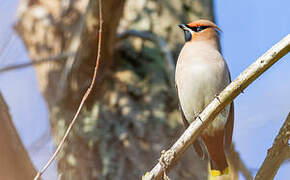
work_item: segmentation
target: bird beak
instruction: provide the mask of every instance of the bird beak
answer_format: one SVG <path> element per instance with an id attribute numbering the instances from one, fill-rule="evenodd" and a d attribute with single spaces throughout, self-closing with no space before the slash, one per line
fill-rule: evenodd
<path id="1" fill-rule="evenodd" d="M 185 24 L 179 24 L 178 26 L 183 30 L 187 27 L 186 26 Z"/>

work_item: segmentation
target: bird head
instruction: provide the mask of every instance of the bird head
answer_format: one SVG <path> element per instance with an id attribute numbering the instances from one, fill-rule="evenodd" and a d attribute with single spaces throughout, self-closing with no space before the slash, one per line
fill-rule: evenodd
<path id="1" fill-rule="evenodd" d="M 218 36 L 216 30 L 222 31 L 217 27 L 217 25 L 212 22 L 208 20 L 205 20 L 201 19 L 203 20 L 199 20 L 186 24 L 180 24 L 179 27 L 184 31 L 185 39 L 186 42 L 191 41 L 207 40 L 213 38 L 217 38 Z"/>

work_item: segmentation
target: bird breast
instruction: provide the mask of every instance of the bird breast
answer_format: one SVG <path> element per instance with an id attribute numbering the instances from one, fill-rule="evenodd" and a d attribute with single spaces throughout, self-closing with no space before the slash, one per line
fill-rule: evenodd
<path id="1" fill-rule="evenodd" d="M 229 73 L 225 62 L 222 57 L 218 51 L 213 49 L 211 53 L 211 51 L 203 53 L 202 51 L 196 52 L 192 51 L 184 56 L 182 51 L 177 63 L 176 74 L 176 84 L 178 89 L 178 93 L 180 104 L 186 118 L 191 123 L 199 113 L 214 99 L 215 95 L 219 94 L 226 86 L 229 82 Z M 226 122 L 229 112 L 229 106 L 220 113 L 204 132 L 205 133 L 209 133 L 213 130 L 217 130 L 223 128 Z"/>

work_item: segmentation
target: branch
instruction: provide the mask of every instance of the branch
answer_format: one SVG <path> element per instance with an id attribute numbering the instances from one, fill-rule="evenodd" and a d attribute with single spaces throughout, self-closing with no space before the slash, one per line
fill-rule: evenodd
<path id="1" fill-rule="evenodd" d="M 174 72 L 175 68 L 174 59 L 168 46 L 168 45 L 165 40 L 158 36 L 146 31 L 128 30 L 118 35 L 118 39 L 119 41 L 125 39 L 129 37 L 138 37 L 142 39 L 151 41 L 155 43 L 160 49 L 166 61 L 167 69 L 168 76 L 170 81 L 170 86 L 175 87 L 173 78 L 175 73 Z"/>
<path id="2" fill-rule="evenodd" d="M 23 180 L 32 179 L 36 171 L 29 157 L 29 155 L 21 141 L 21 140 L 12 120 L 11 116 L 10 116 L 8 107 L 4 100 L 4 99 L 0 91 L 0 124 L 1 122 L 0 129 L 0 145 L 1 143 L 0 152 L 0 179 L 14 180 L 25 179 Z"/>
<path id="3" fill-rule="evenodd" d="M 267 155 L 255 178 L 255 180 L 272 180 L 276 174 L 278 170 L 281 165 L 285 160 L 290 159 L 290 148 L 288 142 L 290 138 L 290 112 L 284 123 L 275 139 L 273 144 L 271 148 L 268 150 Z"/>
<path id="4" fill-rule="evenodd" d="M 290 34 L 285 37 L 259 58 L 243 72 L 231 83 L 216 97 L 190 125 L 186 130 L 170 149 L 164 153 L 158 164 L 149 172 L 148 172 L 143 176 L 143 180 L 148 180 L 155 179 L 153 180 L 161 179 L 164 171 L 169 172 L 169 171 L 182 155 L 185 151 L 193 142 L 202 131 L 202 130 L 206 128 L 208 124 L 212 122 L 215 116 L 228 104 L 236 97 L 250 84 L 282 57 L 290 51 Z"/>
<path id="5" fill-rule="evenodd" d="M 57 61 L 62 60 L 68 57 L 75 56 L 76 53 L 74 52 L 65 52 L 60 54 L 59 54 L 43 58 L 32 60 L 31 61 L 31 62 L 15 65 L 8 66 L 0 69 L 0 73 L 21 68 L 23 68 L 34 65 L 40 65 L 40 64 L 49 62 L 53 61 Z"/>
<path id="6" fill-rule="evenodd" d="M 229 163 L 230 167 L 231 165 L 233 170 L 232 176 L 234 177 L 231 179 L 238 179 L 239 173 L 240 171 L 242 175 L 243 175 L 246 180 L 253 180 L 253 178 L 250 171 L 248 169 L 243 161 L 240 157 L 239 153 L 235 150 L 234 144 L 232 144 L 230 152 L 227 159 Z"/>
<path id="7" fill-rule="evenodd" d="M 74 116 L 65 133 L 65 134 L 61 140 L 61 141 L 57 147 L 56 151 L 55 152 L 45 165 L 37 174 L 34 179 L 35 180 L 39 180 L 41 176 L 50 165 L 56 157 L 60 151 L 71 130 L 76 121 L 77 118 L 84 104 L 84 103 L 91 92 L 92 89 L 94 85 L 96 79 L 96 75 L 98 71 L 99 64 L 101 52 L 102 32 L 103 19 L 102 16 L 102 5 L 101 1 L 103 0 L 99 0 L 99 23 L 98 42 L 98 46 L 96 63 L 92 80 L 90 85 L 83 97 L 79 106 Z"/>

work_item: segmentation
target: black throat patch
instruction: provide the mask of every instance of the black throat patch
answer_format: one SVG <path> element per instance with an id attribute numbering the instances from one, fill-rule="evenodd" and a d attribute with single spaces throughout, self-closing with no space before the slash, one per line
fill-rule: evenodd
<path id="1" fill-rule="evenodd" d="M 191 32 L 187 30 L 184 30 L 185 42 L 186 40 L 186 42 L 191 40 L 192 38 Z"/>

